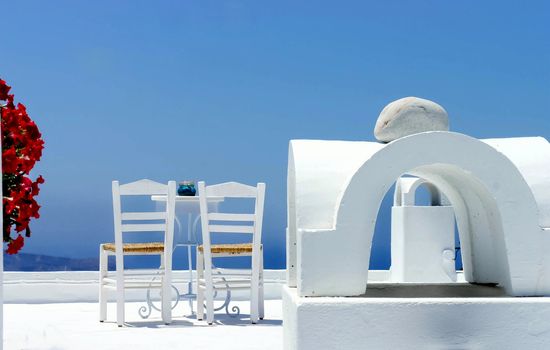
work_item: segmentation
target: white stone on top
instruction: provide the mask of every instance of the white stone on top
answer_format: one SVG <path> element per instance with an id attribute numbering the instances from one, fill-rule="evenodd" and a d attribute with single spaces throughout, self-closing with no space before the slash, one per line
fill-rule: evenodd
<path id="1" fill-rule="evenodd" d="M 374 131 L 374 135 L 377 140 L 383 142 L 390 142 L 402 137 L 422 132 L 431 131 L 449 131 L 449 122 L 447 113 L 443 107 L 432 101 L 415 97 L 405 97 L 392 102 L 385 107 L 380 114 L 376 123 Z"/>

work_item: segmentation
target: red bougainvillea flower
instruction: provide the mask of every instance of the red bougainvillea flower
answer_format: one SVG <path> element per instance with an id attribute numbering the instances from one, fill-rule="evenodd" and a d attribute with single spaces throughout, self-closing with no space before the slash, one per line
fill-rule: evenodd
<path id="1" fill-rule="evenodd" d="M 17 235 L 19 236 L 15 239 L 13 239 L 8 243 L 7 250 L 6 252 L 9 254 L 15 254 L 20 251 L 20 250 L 24 245 L 24 239 L 22 235 Z"/>
<path id="2" fill-rule="evenodd" d="M 4 224 L 3 229 L 3 240 L 8 243 L 7 254 L 15 254 L 24 246 L 24 237 L 19 233 L 15 239 L 11 237 L 12 230 L 19 232 L 25 231 L 25 236 L 29 237 L 31 232 L 29 226 L 31 218 L 39 218 L 39 206 L 34 197 L 40 193 L 39 184 L 45 183 L 41 175 L 34 181 L 28 176 L 36 163 L 41 158 L 44 145 L 41 134 L 36 124 L 29 117 L 25 106 L 21 103 L 15 104 L 13 94 L 9 94 L 11 88 L 0 78 L 0 105 L 2 145 L 3 209 Z"/>
<path id="3" fill-rule="evenodd" d="M 0 79 L 0 100 L 7 100 L 8 98 L 8 93 L 11 88 L 11 87 L 8 86 L 4 80 Z"/>

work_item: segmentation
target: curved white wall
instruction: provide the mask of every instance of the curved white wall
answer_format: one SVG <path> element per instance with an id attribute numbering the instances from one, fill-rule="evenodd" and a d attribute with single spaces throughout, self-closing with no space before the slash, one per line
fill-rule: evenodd
<path id="1" fill-rule="evenodd" d="M 289 161 L 289 233 L 289 286 L 297 285 L 300 296 L 357 295 L 363 293 L 366 285 L 373 232 L 381 200 L 394 181 L 405 172 L 421 177 L 436 185 L 446 196 L 455 208 L 463 249 L 463 260 L 467 280 L 473 282 L 502 284 L 510 295 L 550 295 L 549 267 L 543 252 L 550 242 L 548 236 L 538 223 L 547 223 L 546 215 L 539 215 L 539 209 L 550 205 L 549 178 L 539 174 L 547 169 L 549 145 L 543 138 L 530 138 L 480 141 L 464 135 L 446 132 L 427 132 L 406 137 L 385 145 L 367 142 L 309 141 L 291 141 Z M 521 159 L 522 151 L 530 153 L 529 160 Z"/>

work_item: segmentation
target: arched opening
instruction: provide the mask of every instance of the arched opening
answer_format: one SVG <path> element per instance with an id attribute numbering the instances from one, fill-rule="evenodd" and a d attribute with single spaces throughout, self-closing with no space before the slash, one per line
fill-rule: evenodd
<path id="1" fill-rule="evenodd" d="M 369 280 L 374 281 L 391 280 L 395 283 L 400 281 L 395 275 L 387 275 L 390 269 L 402 271 L 402 267 L 396 267 L 396 264 L 400 264 L 404 261 L 394 255 L 405 253 L 399 236 L 402 232 L 403 227 L 395 227 L 402 223 L 396 220 L 393 213 L 394 207 L 403 205 L 418 207 L 423 210 L 424 215 L 416 218 L 423 222 L 419 238 L 417 232 L 411 232 L 408 227 L 404 235 L 412 235 L 406 238 L 409 242 L 423 247 L 409 247 L 407 255 L 410 259 L 411 249 L 418 249 L 422 265 L 416 269 L 423 269 L 425 274 L 432 269 L 437 269 L 442 277 L 439 283 L 446 281 L 451 282 L 457 279 L 455 273 L 463 271 L 459 234 L 453 209 L 445 195 L 436 186 L 423 179 L 415 177 L 409 174 L 404 174 L 398 181 L 400 185 L 392 185 L 385 195 L 378 212 L 373 238 L 369 266 L 370 271 L 377 271 L 376 276 L 371 274 Z M 447 217 L 452 216 L 452 220 L 444 220 L 448 224 L 441 227 L 438 223 L 426 222 L 426 211 L 437 219 L 444 213 Z M 422 242 L 414 242 L 414 240 L 427 238 L 428 231 L 436 224 L 437 237 L 427 246 Z M 446 260 L 452 251 L 452 275 L 447 281 L 444 271 L 451 268 Z M 415 280 L 420 283 L 429 283 L 434 281 L 432 276 L 431 280 Z M 410 188 L 402 189 L 403 182 L 410 183 Z M 449 251 L 444 260 L 441 253 L 444 249 Z M 452 208 L 451 210 L 442 210 L 441 206 Z M 430 261 L 429 254 L 438 258 Z"/>
<path id="2" fill-rule="evenodd" d="M 389 271 L 391 264 L 391 209 L 393 205 L 394 197 L 395 183 L 386 193 L 381 203 L 380 209 L 378 213 L 374 230 L 371 254 L 369 261 L 369 270 Z M 374 275 L 370 277 L 373 279 Z"/>
<path id="3" fill-rule="evenodd" d="M 393 283 L 413 282 L 418 283 L 448 283 L 457 281 L 456 247 L 455 236 L 457 235 L 454 209 L 440 189 L 425 179 L 407 174 L 403 174 L 385 197 L 393 193 L 393 200 L 389 209 L 383 200 L 379 210 L 373 242 L 371 255 L 381 254 L 375 250 L 380 248 L 376 244 L 380 238 L 376 235 L 390 237 L 391 264 L 389 268 L 389 280 Z M 391 213 L 391 224 L 379 222 Z M 379 231 L 390 231 L 387 236 Z M 370 269 L 373 269 L 372 255 Z"/>
<path id="4" fill-rule="evenodd" d="M 420 166 L 409 170 L 405 173 L 425 179 L 439 189 L 443 193 L 455 210 L 459 236 L 463 244 L 462 250 L 466 280 L 479 283 L 490 283 L 499 284 L 505 288 L 509 288 L 510 284 L 505 242 L 500 212 L 496 200 L 479 178 L 456 165 L 436 163 Z"/>
<path id="5" fill-rule="evenodd" d="M 487 188 L 478 178 L 455 165 L 445 164 L 436 164 L 419 167 L 408 172 L 425 179 L 437 187 L 446 198 L 454 209 L 459 240 L 462 242 L 461 253 L 466 280 L 471 282 L 500 284 L 505 287 L 509 285 L 508 257 L 505 253 L 506 249 L 501 217 L 496 201 Z"/>
<path id="6" fill-rule="evenodd" d="M 390 230 L 382 231 L 381 227 L 387 227 L 388 215 L 390 207 L 403 206 L 424 208 L 431 207 L 435 209 L 439 206 L 445 208 L 452 208 L 452 202 L 447 198 L 452 197 L 456 204 L 457 199 L 470 203 L 473 192 L 483 205 L 474 209 L 479 211 L 477 217 L 492 217 L 497 219 L 493 221 L 485 223 L 491 232 L 501 230 L 498 226 L 500 222 L 498 210 L 496 203 L 489 199 L 488 192 L 478 180 L 469 174 L 456 175 L 461 177 L 463 181 L 467 178 L 471 184 L 460 188 L 452 187 L 449 179 L 445 180 L 445 176 L 430 176 L 441 188 L 424 178 L 420 178 L 420 174 L 426 175 L 432 173 L 442 174 L 440 169 L 447 168 L 446 172 L 460 173 L 461 169 L 451 165 L 438 164 L 436 168 L 424 166 L 411 170 L 398 179 L 397 185 L 393 184 L 385 195 L 378 212 L 371 249 L 370 270 L 377 269 L 375 256 L 381 254 L 375 250 L 380 248 L 381 235 L 386 242 L 390 235 L 389 244 L 392 248 L 391 268 L 394 269 L 393 241 L 394 237 L 393 224 Z M 446 284 L 433 284 L 428 281 L 413 281 L 421 284 L 407 284 L 398 288 L 390 270 L 390 279 L 392 283 L 380 284 L 380 282 L 388 282 L 388 280 L 381 281 L 379 276 L 373 276 L 372 281 L 378 282 L 369 286 L 364 296 L 369 297 L 438 297 L 467 296 L 476 297 L 503 296 L 503 288 L 493 288 L 477 284 L 471 287 L 460 284 L 453 286 Z M 460 232 L 454 218 L 451 224 L 453 228 L 447 227 L 437 234 L 448 235 L 447 240 L 458 241 L 455 247 L 460 247 L 460 236 L 468 237 L 473 232 Z M 468 214 L 460 210 L 454 213 L 464 230 L 471 227 Z M 485 282 L 484 284 L 499 285 L 506 288 L 506 277 L 500 280 L 495 279 L 494 282 Z M 457 263 L 456 258 L 453 262 L 453 272 L 461 268 L 462 257 Z M 424 250 L 420 255 L 425 259 L 431 252 Z M 403 188 L 403 183 L 407 183 L 411 186 Z M 456 251 L 456 255 L 460 256 L 460 249 Z M 393 203 L 388 201 L 393 197 Z M 423 266 L 429 269 L 431 266 Z M 395 214 L 392 209 L 391 215 Z M 492 238 L 493 242 L 498 240 Z M 433 211 L 437 214 L 438 210 Z"/>
<path id="7" fill-rule="evenodd" d="M 436 206 L 441 205 L 439 198 L 433 198 L 438 196 L 437 187 L 434 192 L 434 186 L 428 183 L 424 182 L 418 186 L 415 192 L 415 206 Z"/>

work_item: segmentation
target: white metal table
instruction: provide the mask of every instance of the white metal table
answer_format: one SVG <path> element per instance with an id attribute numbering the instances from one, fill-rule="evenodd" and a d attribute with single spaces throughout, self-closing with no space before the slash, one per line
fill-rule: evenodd
<path id="1" fill-rule="evenodd" d="M 193 314 L 193 300 L 196 300 L 196 295 L 193 291 L 193 272 L 192 249 L 197 246 L 199 241 L 197 238 L 197 225 L 200 219 L 199 196 L 176 196 L 175 217 L 177 227 L 177 231 L 174 236 L 174 245 L 173 250 L 182 247 L 186 247 L 187 249 L 189 278 L 187 286 L 187 293 L 181 294 L 178 289 L 174 286 L 173 287 L 177 294 L 176 304 L 173 305 L 174 308 L 179 300 L 188 300 L 191 311 Z M 142 318 L 148 318 L 152 310 L 157 308 L 152 302 L 148 290 L 147 297 L 147 307 L 141 307 L 139 313 Z M 210 211 L 216 211 L 219 204 L 224 201 L 225 197 L 216 197 L 212 196 L 207 198 Z M 166 201 L 166 196 L 160 195 L 154 195 L 150 198 L 160 204 Z M 186 218 L 187 224 L 187 228 L 185 231 L 182 222 Z"/>

